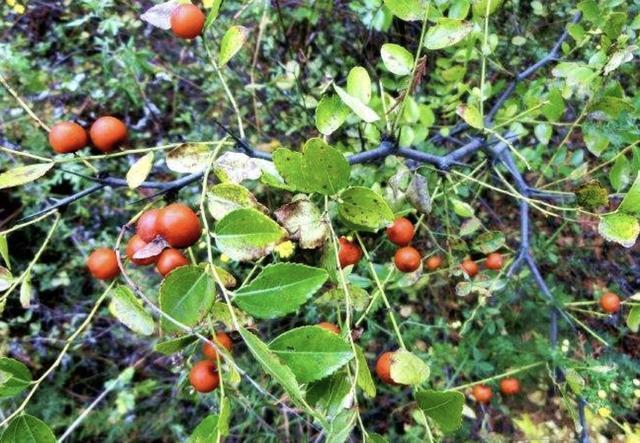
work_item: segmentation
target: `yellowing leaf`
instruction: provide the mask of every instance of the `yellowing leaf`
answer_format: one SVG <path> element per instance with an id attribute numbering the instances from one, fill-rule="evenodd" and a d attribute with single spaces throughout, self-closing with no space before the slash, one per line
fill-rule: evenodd
<path id="1" fill-rule="evenodd" d="M 152 168 L 153 164 L 154 156 L 153 152 L 149 152 L 135 162 L 131 167 L 127 173 L 126 177 L 127 183 L 130 189 L 134 189 L 140 186 L 145 180 L 149 174 Z"/>

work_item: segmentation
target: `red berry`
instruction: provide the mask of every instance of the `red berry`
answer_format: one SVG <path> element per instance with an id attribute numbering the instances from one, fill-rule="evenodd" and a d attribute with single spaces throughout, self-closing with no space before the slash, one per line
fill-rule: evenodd
<path id="1" fill-rule="evenodd" d="M 398 384 L 391 378 L 391 365 L 393 361 L 394 352 L 385 352 L 380 355 L 376 363 L 376 373 L 379 378 L 384 382 L 388 384 L 394 385 Z"/>
<path id="2" fill-rule="evenodd" d="M 621 302 L 619 296 L 612 292 L 604 293 L 600 299 L 600 304 L 603 310 L 608 313 L 613 314 L 620 310 Z"/>
<path id="3" fill-rule="evenodd" d="M 500 390 L 503 395 L 517 395 L 520 391 L 520 384 L 517 378 L 509 377 L 501 380 L 500 385 Z"/>
<path id="4" fill-rule="evenodd" d="M 192 39 L 201 34 L 203 29 L 206 18 L 202 11 L 196 6 L 192 4 L 181 4 L 175 8 L 172 12 L 170 20 L 171 28 L 173 32 L 177 37 L 185 39 Z"/>
<path id="5" fill-rule="evenodd" d="M 136 225 L 136 232 L 139 237 L 146 242 L 150 242 L 154 240 L 159 234 L 157 227 L 157 220 L 160 213 L 160 209 L 151 209 L 144 212 L 138 219 Z"/>
<path id="6" fill-rule="evenodd" d="M 217 332 L 214 342 L 220 346 L 225 347 L 229 352 L 232 349 L 233 343 L 229 335 L 224 332 Z M 217 359 L 218 353 L 214 347 L 208 343 L 205 342 L 202 348 L 203 353 L 207 359 L 215 362 Z M 222 358 L 222 354 L 220 357 Z"/>
<path id="7" fill-rule="evenodd" d="M 189 375 L 190 382 L 196 391 L 203 393 L 207 393 L 216 389 L 219 385 L 219 377 L 215 363 L 209 360 L 202 360 L 193 365 Z"/>
<path id="8" fill-rule="evenodd" d="M 486 404 L 490 402 L 493 396 L 491 388 L 485 385 L 475 385 L 472 390 L 472 395 L 478 403 Z"/>
<path id="9" fill-rule="evenodd" d="M 189 260 L 179 251 L 172 248 L 168 248 L 163 251 L 159 256 L 157 260 L 156 265 L 157 270 L 162 276 L 166 276 L 175 269 L 182 266 L 189 264 Z"/>
<path id="10" fill-rule="evenodd" d="M 199 238 L 201 234 L 201 227 L 199 219 L 193 210 L 184 204 L 174 203 L 162 209 L 158 215 L 156 223 L 156 227 L 158 231 L 171 246 L 175 248 L 185 248 L 194 244 Z"/>
<path id="11" fill-rule="evenodd" d="M 479 268 L 476 262 L 470 259 L 465 259 L 461 264 L 461 266 L 463 270 L 469 277 L 473 277 L 477 275 L 479 271 Z"/>
<path id="12" fill-rule="evenodd" d="M 414 248 L 410 246 L 406 246 L 398 249 L 395 254 L 394 259 L 395 264 L 398 270 L 402 272 L 412 272 L 418 269 L 420 265 L 422 259 L 420 253 Z"/>
<path id="13" fill-rule="evenodd" d="M 486 259 L 485 264 L 488 269 L 495 270 L 499 270 L 502 268 L 503 264 L 503 258 L 501 254 L 496 252 L 493 252 L 488 255 Z"/>
<path id="14" fill-rule="evenodd" d="M 57 122 L 51 129 L 48 136 L 51 147 L 57 153 L 71 153 L 83 148 L 88 144 L 88 136 L 86 130 L 78 124 L 74 122 Z"/>
<path id="15" fill-rule="evenodd" d="M 400 217 L 393 222 L 387 229 L 386 232 L 387 236 L 391 242 L 399 246 L 405 246 L 410 243 L 414 236 L 414 226 L 411 221 L 404 217 Z"/>
<path id="16" fill-rule="evenodd" d="M 105 247 L 101 247 L 93 251 L 87 259 L 87 266 L 91 274 L 96 278 L 102 280 L 109 280 L 114 278 L 120 274 L 116 254 L 114 250 Z"/>
<path id="17" fill-rule="evenodd" d="M 434 271 L 438 269 L 441 265 L 443 260 L 442 259 L 439 255 L 431 255 L 426 261 L 426 266 L 429 271 Z"/>
<path id="18" fill-rule="evenodd" d="M 92 142 L 96 148 L 104 153 L 108 153 L 118 147 L 127 140 L 128 133 L 126 125 L 120 120 L 114 117 L 108 116 L 104 116 L 94 122 L 90 129 L 90 137 Z"/>
<path id="19" fill-rule="evenodd" d="M 350 265 L 355 265 L 359 262 L 362 257 L 363 253 L 360 247 L 354 242 L 349 241 L 344 237 L 339 237 L 339 249 L 338 254 L 340 267 L 344 268 Z"/>

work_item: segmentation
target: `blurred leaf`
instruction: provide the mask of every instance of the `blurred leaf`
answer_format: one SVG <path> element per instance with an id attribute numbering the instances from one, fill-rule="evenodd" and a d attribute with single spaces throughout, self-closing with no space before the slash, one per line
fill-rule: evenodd
<path id="1" fill-rule="evenodd" d="M 197 173 L 203 171 L 207 168 L 212 153 L 210 147 L 204 144 L 182 144 L 166 154 L 165 161 L 169 170 L 180 173 Z"/>
<path id="2" fill-rule="evenodd" d="M 9 424 L 0 437 L 0 443 L 55 443 L 57 439 L 47 424 L 37 418 L 27 414 L 22 414 L 13 419 Z"/>
<path id="3" fill-rule="evenodd" d="M 330 426 L 327 432 L 325 443 L 343 443 L 347 441 L 353 430 L 357 422 L 357 411 L 354 407 L 354 409 L 345 410 L 338 415 L 330 424 Z"/>
<path id="4" fill-rule="evenodd" d="M 203 0 L 203 6 L 211 10 L 208 12 L 204 27 L 205 30 L 209 28 L 218 17 L 220 8 L 223 0 Z"/>
<path id="5" fill-rule="evenodd" d="M 348 94 L 360 100 L 364 104 L 370 103 L 371 95 L 371 80 L 368 73 L 365 68 L 358 66 L 351 69 L 347 77 L 347 83 L 346 90 Z"/>
<path id="6" fill-rule="evenodd" d="M 474 16 L 485 17 L 494 13 L 502 4 L 504 0 L 472 0 L 472 8 Z"/>
<path id="7" fill-rule="evenodd" d="M 640 306 L 637 305 L 632 307 L 628 315 L 626 323 L 628 327 L 632 332 L 637 333 L 640 328 Z"/>
<path id="8" fill-rule="evenodd" d="M 0 235 L 0 256 L 3 258 L 4 262 L 9 270 L 11 269 L 10 258 L 7 240 L 6 235 Z"/>
<path id="9" fill-rule="evenodd" d="M 619 192 L 625 188 L 629 184 L 631 171 L 630 164 L 625 156 L 619 156 L 611 168 L 609 172 L 609 179 L 612 187 L 615 191 Z"/>
<path id="10" fill-rule="evenodd" d="M 636 217 L 623 213 L 612 213 L 601 216 L 598 228 L 600 235 L 608 241 L 616 242 L 627 248 L 632 247 L 635 243 L 637 238 L 640 233 L 640 225 Z"/>
<path id="11" fill-rule="evenodd" d="M 456 113 L 470 126 L 477 129 L 483 129 L 484 125 L 482 116 L 479 110 L 474 106 L 466 105 L 462 104 L 457 107 Z"/>
<path id="12" fill-rule="evenodd" d="M 133 331 L 143 335 L 150 335 L 154 333 L 155 325 L 151 314 L 146 311 L 142 302 L 137 298 L 128 286 L 120 285 L 111 291 L 112 300 L 109 306 L 109 311 L 126 326 Z"/>
<path id="13" fill-rule="evenodd" d="M 54 166 L 53 162 L 49 163 L 42 163 L 16 167 L 0 174 L 0 189 L 8 188 L 22 185 L 36 180 L 44 175 Z"/>
<path id="14" fill-rule="evenodd" d="M 223 37 L 221 43 L 218 58 L 218 62 L 221 67 L 227 64 L 227 63 L 242 47 L 247 39 L 249 34 L 249 30 L 243 26 L 235 25 L 229 28 Z"/>
<path id="15" fill-rule="evenodd" d="M 586 381 L 578 372 L 571 368 L 570 368 L 565 371 L 565 376 L 567 383 L 569 387 L 575 394 L 580 395 L 586 385 Z"/>
<path id="16" fill-rule="evenodd" d="M 323 295 L 315 300 L 315 303 L 320 306 L 325 306 L 334 309 L 346 309 L 346 299 L 344 291 L 341 286 L 337 286 L 324 293 Z M 353 310 L 362 311 L 367 307 L 370 297 L 366 290 L 357 286 L 348 283 L 347 287 L 350 297 L 350 302 Z"/>
<path id="17" fill-rule="evenodd" d="M 158 343 L 154 347 L 155 351 L 165 355 L 171 355 L 185 348 L 198 340 L 198 338 L 194 335 L 187 335 L 184 336 L 168 340 Z"/>
<path id="18" fill-rule="evenodd" d="M 178 268 L 167 275 L 161 284 L 158 298 L 160 307 L 165 313 L 189 327 L 197 325 L 211 309 L 216 293 L 216 287 L 213 278 L 208 275 L 203 268 L 193 265 L 186 265 Z M 177 332 L 181 329 L 163 316 L 160 325 L 165 332 Z"/>
<path id="19" fill-rule="evenodd" d="M 127 183 L 130 189 L 135 189 L 141 185 L 145 181 L 149 174 L 152 168 L 153 164 L 154 156 L 153 152 L 149 152 L 135 162 L 130 168 L 126 175 Z"/>
<path id="20" fill-rule="evenodd" d="M 362 390 L 366 397 L 370 398 L 374 398 L 376 395 L 376 385 L 374 381 L 366 359 L 363 351 L 361 347 L 356 345 L 355 347 L 356 351 L 356 357 L 358 364 L 358 371 L 356 375 L 357 383 Z"/>
<path id="21" fill-rule="evenodd" d="M 371 123 L 379 120 L 380 118 L 374 110 L 370 108 L 358 98 L 350 95 L 349 93 L 340 87 L 334 84 L 334 89 L 344 104 L 350 108 L 355 114 L 367 123 Z"/>
<path id="22" fill-rule="evenodd" d="M 1 266 L 0 267 L 0 292 L 7 290 L 12 284 L 14 282 L 14 278 L 11 272 L 7 269 Z"/>
<path id="23" fill-rule="evenodd" d="M 32 376 L 28 368 L 22 363 L 14 359 L 6 357 L 0 357 L 0 370 L 3 374 L 3 380 L 0 386 L 0 398 L 12 397 L 20 393 L 31 384 Z"/>
<path id="24" fill-rule="evenodd" d="M 435 422 L 443 433 L 448 434 L 457 430 L 462 424 L 462 413 L 464 402 L 464 395 L 456 391 L 446 391 L 440 392 L 432 390 L 415 392 L 415 397 L 418 404 L 422 411 Z"/>
<path id="25" fill-rule="evenodd" d="M 279 317 L 294 311 L 311 297 L 324 283 L 329 278 L 325 270 L 295 263 L 277 263 L 265 267 L 255 279 L 238 289 L 235 294 L 234 303 L 252 316 L 263 318 L 272 318 Z"/>
<path id="26" fill-rule="evenodd" d="M 413 70 L 414 60 L 413 54 L 403 47 L 399 45 L 391 43 L 382 44 L 381 51 L 381 57 L 386 69 L 392 73 L 398 75 L 403 76 L 411 74 Z"/>
<path id="27" fill-rule="evenodd" d="M 456 44 L 461 41 L 472 31 L 473 27 L 471 23 L 459 20 L 444 18 L 439 20 L 437 24 L 430 27 L 429 28 L 426 34 L 424 44 L 427 49 L 432 50 L 442 49 Z"/>
<path id="28" fill-rule="evenodd" d="M 430 372 L 429 367 L 418 357 L 414 354 L 406 350 L 401 349 L 394 352 L 391 361 L 390 372 L 391 378 L 394 382 L 405 385 L 418 385 L 423 383 L 429 378 Z"/>
<path id="29" fill-rule="evenodd" d="M 26 309 L 30 307 L 31 299 L 32 295 L 31 276 L 30 272 L 27 272 L 25 275 L 21 284 L 19 297 L 20 301 L 22 307 Z"/>
<path id="30" fill-rule="evenodd" d="M 350 109 L 345 105 L 339 97 L 335 95 L 331 95 L 322 98 L 316 109 L 315 120 L 317 129 L 324 135 L 330 135 L 339 128 L 343 124 L 350 113 Z"/>
<path id="31" fill-rule="evenodd" d="M 179 4 L 179 2 L 175 0 L 171 0 L 169 1 L 155 5 L 143 13 L 140 17 L 140 19 L 154 26 L 164 30 L 171 30 L 171 15 L 173 11 Z"/>
<path id="32" fill-rule="evenodd" d="M 403 20 L 408 21 L 417 21 L 425 19 L 426 9 L 426 1 L 422 0 L 384 0 L 384 4 L 394 15 Z"/>
<path id="33" fill-rule="evenodd" d="M 218 427 L 219 417 L 216 415 L 210 415 L 201 420 L 200 422 L 193 431 L 191 435 L 188 440 L 188 443 L 208 443 L 216 441 L 218 434 Z"/>
<path id="34" fill-rule="evenodd" d="M 460 200 L 456 198 L 450 198 L 450 201 L 453 207 L 453 210 L 458 216 L 466 218 L 474 216 L 474 208 L 467 203 Z"/>
<path id="35" fill-rule="evenodd" d="M 220 251 L 232 259 L 239 261 L 246 261 L 260 258 L 270 253 L 276 245 L 287 239 L 287 232 L 270 218 L 255 209 L 250 208 L 236 209 L 229 213 L 215 225 L 215 238 L 216 244 Z"/>
<path id="36" fill-rule="evenodd" d="M 634 182 L 629 189 L 623 199 L 618 209 L 620 211 L 638 216 L 640 216 L 640 172 L 639 172 Z"/>
<path id="37" fill-rule="evenodd" d="M 496 251 L 503 247 L 506 243 L 506 241 L 504 233 L 500 231 L 488 231 L 490 232 L 485 232 L 477 236 L 474 240 L 472 244 L 472 248 L 486 255 Z"/>

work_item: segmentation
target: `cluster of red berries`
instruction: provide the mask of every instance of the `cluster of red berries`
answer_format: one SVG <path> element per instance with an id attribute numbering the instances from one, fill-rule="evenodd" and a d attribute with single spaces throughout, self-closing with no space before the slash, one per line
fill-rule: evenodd
<path id="1" fill-rule="evenodd" d="M 485 262 L 485 268 L 492 270 L 500 270 L 503 265 L 503 258 L 501 254 L 497 252 L 494 252 L 487 255 Z M 477 263 L 470 258 L 466 258 L 460 265 L 463 271 L 471 278 L 475 277 L 479 271 L 479 267 Z"/>
<path id="2" fill-rule="evenodd" d="M 111 116 L 103 116 L 96 120 L 92 125 L 88 133 L 82 126 L 74 122 L 68 121 L 58 122 L 52 127 L 49 133 L 49 142 L 54 152 L 62 154 L 75 152 L 83 148 L 89 144 L 89 138 L 95 148 L 104 153 L 110 152 L 120 146 L 127 140 L 128 132 L 126 125 L 120 120 Z"/>
<path id="3" fill-rule="evenodd" d="M 200 238 L 201 232 L 200 222 L 194 211 L 186 205 L 178 203 L 174 203 L 160 209 L 152 209 L 143 213 L 138 220 L 136 226 L 136 234 L 129 239 L 126 246 L 126 255 L 133 264 L 144 265 L 156 264 L 156 268 L 161 275 L 165 276 L 178 267 L 186 265 L 190 262 L 178 249 L 190 247 Z M 115 251 L 111 249 L 102 247 L 92 252 L 87 261 L 87 266 L 94 277 L 103 280 L 108 280 L 117 276 L 120 272 Z M 144 257 L 135 257 L 137 252 L 148 246 L 152 242 L 158 242 L 157 246 Z"/>
<path id="4" fill-rule="evenodd" d="M 193 365 L 190 371 L 189 378 L 191 384 L 196 391 L 202 393 L 207 393 L 216 389 L 219 385 L 220 380 L 217 368 L 218 356 L 221 360 L 223 356 L 218 354 L 214 346 L 206 342 L 202 348 L 204 359 L 197 362 Z M 224 347 L 227 351 L 231 352 L 233 343 L 229 335 L 223 332 L 217 332 L 212 340 L 218 345 Z"/>
<path id="5" fill-rule="evenodd" d="M 493 397 L 493 393 L 492 388 L 483 384 L 477 384 L 472 389 L 471 394 L 478 403 L 484 404 L 488 404 Z M 511 377 L 501 379 L 500 384 L 500 392 L 505 396 L 517 395 L 521 390 L 520 382 L 517 378 Z"/>

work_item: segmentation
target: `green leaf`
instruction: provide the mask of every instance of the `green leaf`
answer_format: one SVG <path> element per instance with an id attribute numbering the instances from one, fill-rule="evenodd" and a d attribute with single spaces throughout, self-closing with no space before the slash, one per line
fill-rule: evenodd
<path id="1" fill-rule="evenodd" d="M 273 160 L 276 168 L 287 184 L 300 191 L 310 193 L 319 193 L 325 195 L 333 195 L 346 187 L 350 176 L 350 166 L 344 155 L 318 138 L 312 138 L 305 143 L 301 153 L 282 148 L 276 150 L 273 155 Z"/>
<path id="2" fill-rule="evenodd" d="M 391 362 L 390 371 L 391 379 L 397 383 L 405 385 L 418 385 L 426 381 L 430 374 L 429 367 L 418 357 L 409 351 L 400 349 L 394 353 Z"/>
<path id="3" fill-rule="evenodd" d="M 30 415 L 22 414 L 13 419 L 9 424 L 0 437 L 0 443 L 55 443 L 56 439 L 54 434 L 46 423 L 39 419 Z"/>
<path id="4" fill-rule="evenodd" d="M 299 382 L 306 383 L 327 377 L 342 367 L 354 357 L 350 345 L 340 336 L 317 326 L 304 326 L 292 329 L 280 335 L 269 344 L 269 348 L 289 366 Z"/>
<path id="5" fill-rule="evenodd" d="M 256 336 L 241 326 L 239 332 L 246 344 L 249 350 L 265 371 L 275 379 L 285 390 L 289 395 L 293 401 L 299 404 L 303 403 L 303 394 L 294 374 L 289 367 L 285 365 L 277 355 L 270 350 L 267 345 Z"/>
<path id="6" fill-rule="evenodd" d="M 610 140 L 606 133 L 596 126 L 589 125 L 582 128 L 585 145 L 590 152 L 598 158 L 610 144 Z"/>
<path id="7" fill-rule="evenodd" d="M 202 420 L 196 427 L 193 431 L 189 439 L 188 438 L 188 443 L 209 443 L 215 441 L 217 437 L 218 431 L 218 427 L 219 417 L 216 415 L 209 415 Z"/>
<path id="8" fill-rule="evenodd" d="M 633 215 L 640 216 L 640 172 L 639 172 L 634 182 L 629 189 L 626 194 L 617 210 Z"/>
<path id="9" fill-rule="evenodd" d="M 624 189 L 628 184 L 630 180 L 630 176 L 631 170 L 629 162 L 625 156 L 620 156 L 614 163 L 609 172 L 609 178 L 612 188 L 618 192 Z"/>
<path id="10" fill-rule="evenodd" d="M 0 189 L 3 189 L 18 186 L 34 181 L 46 174 L 54 165 L 54 163 L 42 163 L 17 167 L 0 174 Z"/>
<path id="11" fill-rule="evenodd" d="M 356 357 L 358 364 L 358 370 L 356 377 L 357 384 L 363 391 L 365 395 L 370 398 L 374 398 L 376 395 L 376 385 L 374 381 L 371 373 L 369 369 L 368 364 L 363 351 L 361 347 L 356 345 L 355 347 L 356 351 Z"/>
<path id="12" fill-rule="evenodd" d="M 162 281 L 159 293 L 159 303 L 162 311 L 187 326 L 192 327 L 198 324 L 211 309 L 216 293 L 215 281 L 203 268 L 193 265 L 188 265 L 177 268 Z M 167 332 L 181 331 L 178 327 L 162 316 L 161 323 L 162 329 Z"/>
<path id="13" fill-rule="evenodd" d="M 266 209 L 261 205 L 250 191 L 241 185 L 233 183 L 221 183 L 215 185 L 210 188 L 207 194 L 207 199 L 208 209 L 212 217 L 216 220 L 220 220 L 229 213 L 237 209 L 246 208 L 254 208 L 266 213 Z"/>
<path id="14" fill-rule="evenodd" d="M 188 335 L 168 340 L 163 342 L 157 343 L 154 347 L 155 351 L 165 355 L 171 355 L 185 348 L 191 344 L 197 341 L 199 339 L 194 335 Z"/>
<path id="15" fill-rule="evenodd" d="M 628 327 L 632 332 L 637 333 L 640 328 L 640 306 L 636 305 L 637 306 L 633 306 L 628 315 L 626 323 Z"/>
<path id="16" fill-rule="evenodd" d="M 457 107 L 456 113 L 470 126 L 477 129 L 482 129 L 484 126 L 483 118 L 479 110 L 475 106 L 462 104 Z"/>
<path id="17" fill-rule="evenodd" d="M 454 211 L 458 216 L 466 218 L 474 216 L 474 210 L 472 206 L 456 198 L 450 198 L 450 202 L 452 205 Z"/>
<path id="18" fill-rule="evenodd" d="M 286 231 L 270 218 L 255 209 L 249 208 L 233 210 L 215 225 L 215 239 L 217 247 L 225 254 L 231 258 L 238 261 L 258 259 L 270 253 L 276 245 L 285 240 L 287 236 Z"/>
<path id="19" fill-rule="evenodd" d="M 0 235 L 0 255 L 3 259 L 8 269 L 11 269 L 10 259 L 8 245 L 7 240 L 5 235 Z"/>
<path id="20" fill-rule="evenodd" d="M 256 278 L 236 291 L 234 301 L 236 305 L 251 315 L 260 318 L 272 318 L 279 317 L 294 311 L 308 300 L 324 283 L 329 276 L 325 270 L 295 263 L 277 263 L 264 268 Z"/>
<path id="21" fill-rule="evenodd" d="M 568 368 L 565 372 L 565 378 L 569 387 L 575 394 L 580 395 L 586 385 L 586 381 L 578 372 L 571 368 Z"/>
<path id="22" fill-rule="evenodd" d="M 367 123 L 371 123 L 379 120 L 380 118 L 374 110 L 370 108 L 358 98 L 351 95 L 346 91 L 342 88 L 334 84 L 334 89 L 344 104 L 350 108 L 355 114 Z"/>
<path id="23" fill-rule="evenodd" d="M 153 333 L 155 326 L 152 316 L 144 308 L 143 304 L 134 294 L 128 286 L 120 285 L 111 291 L 112 300 L 109 306 L 109 311 L 126 326 L 133 331 L 143 335 L 150 335 Z"/>
<path id="24" fill-rule="evenodd" d="M 242 47 L 247 39 L 249 34 L 249 30 L 243 26 L 235 25 L 227 30 L 221 41 L 218 58 L 218 62 L 221 67 L 225 65 Z"/>
<path id="25" fill-rule="evenodd" d="M 360 100 L 364 104 L 370 103 L 371 95 L 371 80 L 368 73 L 365 68 L 358 66 L 351 69 L 347 77 L 347 81 L 346 90 L 348 94 Z"/>
<path id="26" fill-rule="evenodd" d="M 323 97 L 316 108 L 315 119 L 317 129 L 324 135 L 329 135 L 336 131 L 346 120 L 350 113 L 350 109 L 345 105 L 339 97 L 335 95 Z"/>
<path id="27" fill-rule="evenodd" d="M 460 229 L 460 237 L 468 236 L 476 232 L 482 225 L 479 219 L 473 216 L 468 218 L 461 224 Z"/>
<path id="28" fill-rule="evenodd" d="M 218 17 L 220 8 L 223 0 L 212 0 L 204 27 L 205 30 L 209 28 L 213 23 L 216 19 Z"/>
<path id="29" fill-rule="evenodd" d="M 424 20 L 426 13 L 426 2 L 422 0 L 384 0 L 384 5 L 397 17 L 406 21 L 415 21 Z"/>
<path id="30" fill-rule="evenodd" d="M 30 271 L 26 271 L 23 278 L 22 282 L 20 286 L 20 290 L 19 299 L 22 307 L 26 309 L 30 307 L 32 295 L 31 275 Z"/>
<path id="31" fill-rule="evenodd" d="M 616 242 L 627 248 L 632 247 L 635 243 L 637 238 L 640 233 L 640 225 L 636 217 L 623 213 L 612 213 L 601 216 L 598 228 L 600 235 L 608 241 Z"/>
<path id="32" fill-rule="evenodd" d="M 490 253 L 494 252 L 498 250 L 506 244 L 506 239 L 504 233 L 500 231 L 488 231 L 490 232 L 485 232 L 477 236 L 474 240 L 472 244 L 473 249 L 482 253 L 486 255 Z"/>
<path id="33" fill-rule="evenodd" d="M 388 226 L 394 219 L 394 215 L 392 210 L 382 196 L 368 188 L 362 187 L 351 187 L 344 191 L 340 196 L 341 201 L 338 207 L 338 213 L 341 218 L 348 223 L 355 229 L 372 231 L 376 231 L 381 228 Z"/>
<path id="34" fill-rule="evenodd" d="M 485 17 L 492 14 L 500 7 L 504 0 L 472 0 L 472 9 L 474 16 Z"/>
<path id="35" fill-rule="evenodd" d="M 346 309 L 346 297 L 341 285 L 329 290 L 320 297 L 316 299 L 315 303 L 321 306 L 326 306 L 335 309 Z M 369 300 L 369 295 L 366 290 L 357 286 L 348 283 L 347 287 L 350 297 L 350 303 L 353 310 L 362 311 L 367 307 Z"/>
<path id="36" fill-rule="evenodd" d="M 456 431 L 462 424 L 462 412 L 464 404 L 464 395 L 456 391 L 448 391 L 440 392 L 432 390 L 428 390 L 415 393 L 415 397 L 418 404 L 422 411 L 435 422 L 443 433 L 447 434 Z"/>
<path id="37" fill-rule="evenodd" d="M 323 246 L 329 237 L 330 231 L 329 227 L 321 212 L 312 201 L 305 197 L 299 198 L 277 209 L 274 214 L 279 223 L 286 229 L 291 239 L 296 240 L 302 249 L 313 249 Z"/>
<path id="38" fill-rule="evenodd" d="M 30 371 L 24 364 L 14 359 L 6 357 L 2 357 L 0 360 L 0 372 L 8 375 L 11 377 L 6 378 L 0 386 L 0 398 L 8 397 L 12 397 L 23 391 L 26 387 L 30 385 L 32 378 Z"/>
<path id="39" fill-rule="evenodd" d="M 391 43 L 387 43 L 382 45 L 380 53 L 385 68 L 393 74 L 403 76 L 411 74 L 413 70 L 414 60 L 414 55 L 402 46 Z"/>
<path id="40" fill-rule="evenodd" d="M 339 371 L 330 376 L 315 382 L 310 383 L 307 388 L 306 398 L 309 403 L 314 405 L 315 409 L 321 412 L 329 419 L 333 418 L 345 408 L 345 404 L 349 403 L 349 395 L 351 388 L 351 382 L 343 371 Z"/>
<path id="41" fill-rule="evenodd" d="M 442 49 L 454 45 L 462 40 L 472 31 L 473 27 L 471 23 L 459 20 L 445 18 L 441 18 L 437 24 L 429 28 L 426 34 L 424 44 L 427 49 L 434 50 Z"/>
<path id="42" fill-rule="evenodd" d="M 325 441 L 325 443 L 343 443 L 347 441 L 353 430 L 357 422 L 357 410 L 355 409 L 345 410 L 338 415 L 330 424 Z"/>

